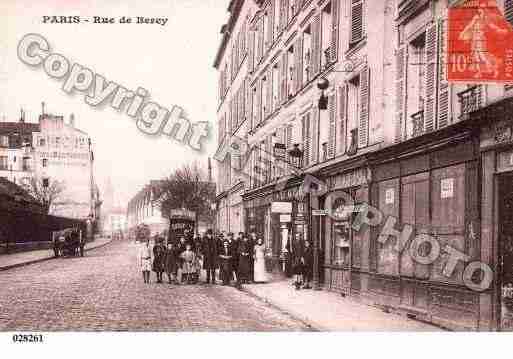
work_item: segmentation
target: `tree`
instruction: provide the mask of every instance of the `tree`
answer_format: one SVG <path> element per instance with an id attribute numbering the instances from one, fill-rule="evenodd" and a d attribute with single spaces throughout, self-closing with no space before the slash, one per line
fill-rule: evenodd
<path id="1" fill-rule="evenodd" d="M 31 196 L 33 196 L 43 207 L 48 214 L 51 206 L 54 202 L 60 198 L 65 189 L 64 183 L 60 181 L 55 180 L 48 178 L 43 178 L 35 176 L 30 178 L 29 183 L 24 186 Z"/>
<path id="2" fill-rule="evenodd" d="M 208 218 L 213 217 L 213 212 L 211 207 L 215 197 L 215 185 L 208 181 L 206 174 L 197 162 L 184 165 L 177 169 L 167 178 L 161 181 L 157 187 L 154 199 L 155 203 L 159 208 L 163 214 L 169 214 L 172 209 L 179 209 L 184 208 L 194 212 L 196 225 L 197 226 L 199 217 Z"/>

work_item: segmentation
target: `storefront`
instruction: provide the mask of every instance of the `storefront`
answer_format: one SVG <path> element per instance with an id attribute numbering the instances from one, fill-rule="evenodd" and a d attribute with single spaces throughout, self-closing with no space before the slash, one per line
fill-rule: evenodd
<path id="1" fill-rule="evenodd" d="M 482 222 L 481 257 L 483 262 L 488 263 L 495 272 L 495 276 L 492 290 L 482 293 L 480 299 L 483 315 L 481 326 L 484 330 L 494 330 L 509 331 L 513 330 L 513 134 L 513 120 L 511 116 L 513 105 L 511 99 L 507 99 L 487 107 L 474 114 L 474 120 L 482 123 L 480 148 L 482 169 L 482 206 L 481 210 Z"/>
<path id="2" fill-rule="evenodd" d="M 280 191 L 276 190 L 274 185 L 265 187 L 253 192 L 246 193 L 243 198 L 245 217 L 245 227 L 248 233 L 256 232 L 258 238 L 263 238 L 266 248 L 266 267 L 268 271 L 278 271 L 290 274 L 289 267 L 287 264 L 287 242 L 293 238 L 298 238 L 301 240 L 308 240 L 308 213 L 306 199 L 297 182 L 290 184 Z"/>

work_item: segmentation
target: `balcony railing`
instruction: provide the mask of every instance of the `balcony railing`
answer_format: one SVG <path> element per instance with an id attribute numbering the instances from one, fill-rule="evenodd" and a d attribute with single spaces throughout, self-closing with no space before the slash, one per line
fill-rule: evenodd
<path id="1" fill-rule="evenodd" d="M 460 120 L 464 120 L 468 119 L 471 113 L 481 108 L 482 104 L 482 87 L 478 85 L 470 87 L 466 90 L 458 93 L 459 104 L 460 102 L 461 113 L 459 117 Z"/>
<path id="2" fill-rule="evenodd" d="M 424 111 L 422 110 L 412 115 L 411 114 L 412 124 L 412 137 L 414 137 L 421 136 L 424 132 Z"/>

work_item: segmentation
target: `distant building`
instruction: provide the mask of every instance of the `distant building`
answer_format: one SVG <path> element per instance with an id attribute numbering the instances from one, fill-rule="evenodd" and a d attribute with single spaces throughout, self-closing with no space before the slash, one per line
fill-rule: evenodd
<path id="1" fill-rule="evenodd" d="M 0 176 L 14 183 L 22 185 L 29 185 L 31 177 L 63 182 L 64 192 L 50 208 L 50 214 L 63 217 L 82 219 L 89 217 L 96 219 L 99 214 L 101 204 L 99 190 L 95 183 L 94 177 L 92 141 L 88 134 L 75 127 L 73 113 L 68 123 L 64 122 L 64 117 L 45 113 L 44 108 L 37 123 L 26 123 L 23 109 L 18 122 L 0 122 Z"/>
<path id="2" fill-rule="evenodd" d="M 149 226 L 151 231 L 151 235 L 167 231 L 169 227 L 169 221 L 161 212 L 159 207 L 154 202 L 157 187 L 161 181 L 153 180 L 141 190 L 129 201 L 127 211 L 128 229 L 133 229 L 140 224 L 145 224 Z"/>

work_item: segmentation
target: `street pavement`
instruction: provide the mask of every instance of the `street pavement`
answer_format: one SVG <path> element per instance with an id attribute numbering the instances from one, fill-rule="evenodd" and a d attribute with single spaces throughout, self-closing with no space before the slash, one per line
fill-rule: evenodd
<path id="1" fill-rule="evenodd" d="M 303 322 L 253 296 L 231 287 L 200 285 L 181 286 L 155 283 L 154 272 L 151 284 L 144 284 L 137 263 L 137 249 L 135 244 L 122 240 L 91 250 L 82 258 L 57 258 L 0 272 L 0 331 L 309 331 L 309 327 Z"/>

